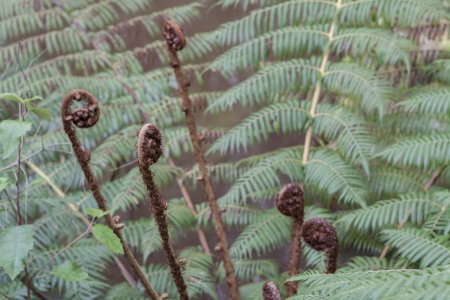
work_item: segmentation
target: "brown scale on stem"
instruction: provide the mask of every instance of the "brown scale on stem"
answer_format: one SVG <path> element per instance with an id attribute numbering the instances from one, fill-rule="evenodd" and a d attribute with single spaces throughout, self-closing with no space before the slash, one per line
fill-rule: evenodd
<path id="1" fill-rule="evenodd" d="M 281 213 L 294 219 L 291 244 L 290 259 L 288 265 L 288 275 L 290 276 L 298 274 L 300 272 L 301 242 L 302 229 L 304 218 L 304 207 L 303 190 L 298 184 L 291 183 L 284 186 L 276 196 L 275 201 L 276 207 Z M 287 282 L 286 284 L 288 295 L 292 296 L 296 294 L 298 285 L 298 282 Z"/>
<path id="2" fill-rule="evenodd" d="M 188 89 L 190 82 L 185 79 L 179 58 L 176 53 L 186 46 L 186 38 L 183 31 L 176 22 L 172 20 L 168 20 L 164 26 L 163 35 L 166 41 L 167 50 L 169 55 L 171 65 L 174 70 L 179 89 L 179 93 L 182 101 L 182 110 L 185 114 L 186 124 L 188 128 L 191 141 L 193 145 L 195 155 L 200 171 L 200 180 L 209 203 L 214 223 L 218 244 L 215 248 L 224 264 L 224 268 L 226 273 L 226 281 L 230 291 L 230 299 L 235 300 L 240 299 L 238 283 L 235 276 L 233 263 L 229 254 L 229 248 L 224 225 L 208 171 L 206 162 L 197 130 L 196 121 L 192 109 L 191 99 L 189 98 Z"/>
<path id="3" fill-rule="evenodd" d="M 318 251 L 324 252 L 327 256 L 326 273 L 334 273 L 336 269 L 338 250 L 338 241 L 336 231 L 334 227 L 331 224 L 324 220 L 319 218 L 314 218 L 307 221 L 303 226 L 303 237 L 304 241 L 314 249 Z"/>
<path id="4" fill-rule="evenodd" d="M 269 281 L 265 283 L 263 287 L 263 300 L 281 300 L 281 296 L 279 291 L 277 287 L 274 282 L 270 281 Z"/>
<path id="5" fill-rule="evenodd" d="M 88 183 L 91 191 L 100 209 L 107 213 L 108 210 L 107 203 L 101 191 L 99 184 L 94 176 L 89 164 L 89 160 L 90 156 L 88 152 L 83 149 L 78 138 L 75 130 L 72 126 L 72 124 L 80 128 L 88 128 L 93 126 L 98 122 L 100 114 L 99 104 L 97 99 L 86 91 L 80 89 L 76 89 L 68 93 L 64 98 L 62 104 L 62 121 L 64 130 L 69 138 L 78 161 Z M 150 284 L 145 275 L 140 268 L 138 263 L 128 245 L 123 238 L 120 232 L 122 226 L 116 223 L 111 214 L 106 214 L 105 219 L 108 226 L 120 240 L 124 253 L 134 272 L 143 285 L 146 291 L 151 299 L 160 299 L 159 295 Z M 71 106 L 74 101 L 87 103 L 85 107 L 79 108 L 72 111 Z"/>
<path id="6" fill-rule="evenodd" d="M 156 163 L 163 153 L 162 148 L 162 135 L 158 128 L 152 124 L 146 124 L 137 134 L 138 141 L 137 144 L 137 153 L 139 168 L 148 192 L 148 199 L 150 203 L 151 210 L 153 211 L 161 238 L 163 243 L 163 247 L 171 269 L 171 272 L 175 282 L 181 299 L 189 299 L 185 282 L 182 273 L 182 263 L 177 261 L 175 252 L 170 242 L 167 218 L 165 212 L 167 208 L 167 202 L 162 199 L 159 191 L 154 182 L 152 173 L 149 168 L 152 164 Z"/>

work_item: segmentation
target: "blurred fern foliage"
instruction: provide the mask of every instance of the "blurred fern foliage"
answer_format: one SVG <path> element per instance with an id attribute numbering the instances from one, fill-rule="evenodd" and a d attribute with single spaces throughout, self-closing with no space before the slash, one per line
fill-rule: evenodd
<path id="1" fill-rule="evenodd" d="M 79 131 L 83 147 L 91 152 L 91 164 L 109 204 L 111 214 L 122 216 L 123 232 L 155 290 L 177 300 L 176 289 L 163 256 L 155 222 L 147 212 L 146 191 L 137 168 L 135 148 L 137 130 L 148 120 L 156 124 L 164 134 L 164 156 L 152 167 L 157 184 L 168 201 L 168 219 L 179 258 L 187 258 L 184 273 L 191 299 L 227 299 L 224 270 L 216 256 L 201 248 L 196 232 L 205 231 L 211 250 L 215 245 L 209 209 L 197 183 L 198 172 L 179 99 L 161 33 L 163 21 L 170 17 L 186 28 L 188 46 L 179 54 L 192 85 L 192 101 L 199 121 L 210 170 L 229 233 L 230 251 L 240 285 L 241 299 L 261 299 L 264 281 L 273 280 L 284 295 L 283 282 L 289 279 L 301 282 L 296 299 L 443 299 L 450 294 L 450 58 L 448 44 L 450 9 L 449 0 L 232 0 L 210 1 L 116 0 L 0 0 L 0 126 L 2 153 L 0 168 L 0 239 L 23 236 L 15 241 L 24 252 L 13 269 L 0 258 L 0 293 L 12 299 L 27 299 L 24 262 L 36 290 L 50 299 L 145 299 L 142 287 L 120 270 L 123 258 L 86 231 L 86 222 L 98 221 L 92 209 L 96 207 L 60 122 L 60 107 L 63 96 L 71 89 L 83 88 L 99 98 L 102 114 L 96 127 Z M 297 182 L 305 189 L 306 219 L 321 217 L 336 226 L 341 249 L 337 274 L 323 275 L 323 255 L 304 245 L 301 274 L 288 279 L 285 260 L 290 244 L 292 221 L 274 209 L 273 198 L 284 182 Z M 10 135 L 6 123 L 19 120 L 18 101 L 11 101 L 11 93 L 32 103 L 19 118 L 31 127 L 20 134 Z M 232 16 L 231 21 L 221 22 L 204 33 L 195 29 L 204 24 L 206 14 L 222 10 Z M 17 226 L 15 211 L 16 180 L 20 191 L 20 209 L 26 226 Z M 19 181 L 18 176 L 17 137 L 22 143 Z M 1 245 L 2 257 L 13 250 Z"/>

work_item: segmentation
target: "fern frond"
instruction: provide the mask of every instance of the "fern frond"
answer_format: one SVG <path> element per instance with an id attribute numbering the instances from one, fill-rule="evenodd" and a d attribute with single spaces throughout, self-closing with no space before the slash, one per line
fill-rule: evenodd
<path id="1" fill-rule="evenodd" d="M 361 164 L 366 173 L 369 174 L 369 161 L 375 146 L 375 139 L 366 127 L 366 123 L 362 118 L 339 105 L 320 104 L 317 108 L 317 112 L 314 118 L 313 125 L 314 132 L 320 136 L 324 136 L 329 141 L 336 140 L 336 144 L 341 153 L 348 159 L 357 164 Z"/>
<path id="2" fill-rule="evenodd" d="M 280 180 L 278 172 L 283 173 L 289 176 L 290 180 L 295 181 L 300 181 L 303 176 L 303 167 L 299 151 L 289 150 L 285 151 L 280 151 L 272 156 L 267 157 L 246 172 L 233 184 L 228 193 L 221 197 L 219 201 L 224 204 L 229 204 L 246 203 L 248 197 L 260 191 L 269 189 L 280 186 Z"/>
<path id="3" fill-rule="evenodd" d="M 274 58 L 283 58 L 292 56 L 294 54 L 309 54 L 318 49 L 322 51 L 328 42 L 327 29 L 322 27 L 292 27 L 284 28 L 268 33 L 232 48 L 215 59 L 209 68 L 220 72 L 225 75 L 231 75 L 250 67 L 256 67 L 262 62 L 266 61 L 269 54 L 273 54 Z"/>
<path id="4" fill-rule="evenodd" d="M 407 262 L 402 260 L 390 259 L 385 258 L 381 259 L 379 257 L 365 256 L 357 256 L 352 258 L 347 262 L 345 266 L 338 269 L 337 273 L 346 273 L 360 271 L 371 271 L 388 270 L 392 270 L 404 268 Z"/>
<path id="5" fill-rule="evenodd" d="M 421 270 L 407 269 L 372 271 L 341 273 L 332 275 L 322 274 L 318 274 L 314 272 L 305 272 L 289 280 L 300 280 L 302 287 L 297 295 L 288 299 L 342 299 L 346 298 L 365 299 L 412 299 L 419 295 L 419 299 L 445 299 L 445 295 L 450 291 L 448 284 L 450 277 L 450 265 L 440 267 L 428 268 Z"/>
<path id="6" fill-rule="evenodd" d="M 393 164 L 405 166 L 415 166 L 427 169 L 436 165 L 440 165 L 444 164 L 450 160 L 450 134 L 437 134 L 433 135 L 427 135 L 414 138 L 405 139 L 389 146 L 374 156 L 379 157 Z"/>
<path id="7" fill-rule="evenodd" d="M 209 149 L 208 153 L 218 151 L 222 154 L 229 152 L 239 151 L 242 147 L 246 153 L 248 146 L 257 143 L 268 140 L 270 133 L 281 133 L 285 134 L 295 132 L 299 132 L 305 130 L 308 124 L 309 118 L 309 110 L 301 103 L 297 100 L 293 100 L 285 102 L 273 104 L 257 112 L 252 114 L 230 130 L 217 140 Z"/>
<path id="8" fill-rule="evenodd" d="M 266 101 L 269 96 L 289 92 L 297 92 L 305 89 L 317 82 L 319 74 L 319 67 L 317 61 L 298 60 L 292 60 L 287 62 L 277 63 L 266 67 L 243 82 L 226 91 L 220 98 L 207 108 L 207 112 L 221 111 L 229 109 L 238 103 L 244 106 L 250 105 L 251 106 Z"/>
<path id="9" fill-rule="evenodd" d="M 251 260 L 235 260 L 234 263 L 236 275 L 240 280 L 245 281 L 251 281 L 255 277 L 261 275 L 259 274 L 263 274 L 266 276 L 276 276 L 278 272 L 279 267 L 277 262 L 273 260 L 263 259 L 255 259 Z M 219 270 L 219 277 L 222 282 L 225 278 L 225 274 L 222 264 Z"/>
<path id="10" fill-rule="evenodd" d="M 399 195 L 408 193 L 419 192 L 423 191 L 423 185 L 429 178 L 428 174 L 423 174 L 420 172 L 405 172 L 405 170 L 389 167 L 383 168 L 377 168 L 371 173 L 370 180 L 370 185 L 371 189 L 377 198 L 378 197 L 383 194 L 394 195 Z"/>
<path id="11" fill-rule="evenodd" d="M 367 192 L 364 188 L 364 181 L 361 177 L 361 174 L 338 155 L 328 150 L 320 150 L 315 152 L 305 166 L 305 182 L 314 185 L 332 195 L 337 194 L 339 200 L 349 204 L 356 204 L 365 208 L 367 197 Z"/>
<path id="12" fill-rule="evenodd" d="M 379 201 L 375 204 L 362 209 L 352 211 L 339 219 L 338 223 L 363 231 L 371 231 L 379 229 L 386 225 L 394 225 L 406 220 L 414 224 L 419 224 L 423 223 L 431 212 L 439 211 L 445 207 L 443 202 L 429 194 L 413 194 L 409 195 L 403 195 L 398 199 L 387 200 Z"/>
<path id="13" fill-rule="evenodd" d="M 382 238 L 397 251 L 400 255 L 409 259 L 414 262 L 419 262 L 421 267 L 433 267 L 445 265 L 450 263 L 450 244 L 448 236 L 442 236 L 434 237 L 425 230 L 408 228 L 397 230 L 393 229 L 387 230 L 383 230 L 381 233 Z"/>
<path id="14" fill-rule="evenodd" d="M 407 99 L 397 104 L 400 107 L 406 112 L 411 113 L 434 114 L 450 114 L 450 88 L 439 88 L 435 89 L 423 90 L 413 95 Z"/>
<path id="15" fill-rule="evenodd" d="M 291 0 L 252 11 L 249 15 L 236 21 L 230 22 L 223 25 L 219 28 L 219 41 L 225 45 L 241 43 L 257 36 L 263 32 L 273 30 L 287 26 L 316 22 L 318 23 L 332 20 L 336 8 L 334 3 L 330 1 L 312 0 Z"/>
<path id="16" fill-rule="evenodd" d="M 361 101 L 361 105 L 364 110 L 370 113 L 376 111 L 382 116 L 386 105 L 392 97 L 392 88 L 388 82 L 377 77 L 377 76 L 374 72 L 370 70 L 351 63 L 337 63 L 335 64 L 330 64 L 324 75 L 324 80 L 326 87 L 332 91 L 355 97 Z"/>
<path id="17" fill-rule="evenodd" d="M 292 226 L 292 219 L 287 217 L 282 214 L 275 208 L 271 208 L 266 210 L 255 219 L 256 220 L 246 227 L 230 247 L 230 255 L 236 259 L 247 259 L 262 255 L 268 252 L 287 244 L 291 236 Z M 329 218 L 330 214 L 324 210 L 315 209 L 315 207 L 309 206 L 305 208 L 305 216 L 307 220 L 314 217 Z"/>

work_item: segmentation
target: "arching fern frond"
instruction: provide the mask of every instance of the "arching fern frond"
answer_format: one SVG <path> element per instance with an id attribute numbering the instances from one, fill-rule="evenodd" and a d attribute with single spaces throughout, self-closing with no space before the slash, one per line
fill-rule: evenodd
<path id="1" fill-rule="evenodd" d="M 407 269 L 374 271 L 354 272 L 334 274 L 327 275 L 309 271 L 303 273 L 290 279 L 301 281 L 302 288 L 297 295 L 288 299 L 341 299 L 351 297 L 358 299 L 369 299 L 373 298 L 384 299 L 408 299 L 415 298 L 427 300 L 436 299 L 445 299 L 441 297 L 449 293 L 450 289 L 447 283 L 450 278 L 450 265 L 431 268 L 420 270 Z"/>
<path id="2" fill-rule="evenodd" d="M 376 157 L 380 157 L 393 164 L 405 166 L 415 166 L 427 169 L 440 164 L 444 164 L 450 160 L 450 134 L 436 134 L 434 135 L 426 135 L 415 138 L 406 139 L 398 142 L 388 147 L 374 156 Z"/>
<path id="3" fill-rule="evenodd" d="M 208 153 L 218 151 L 222 154 L 229 152 L 239 151 L 242 147 L 246 152 L 248 149 L 248 145 L 252 145 L 256 143 L 260 143 L 267 140 L 271 133 L 281 133 L 285 134 L 295 132 L 300 132 L 306 129 L 309 119 L 309 111 L 305 106 L 297 100 L 293 100 L 280 103 L 273 104 L 251 115 L 239 124 L 228 131 L 221 137 L 209 148 Z"/>
<path id="4" fill-rule="evenodd" d="M 350 204 L 356 204 L 363 207 L 366 207 L 367 192 L 364 188 L 364 181 L 361 177 L 361 174 L 354 167 L 349 164 L 338 155 L 331 151 L 325 150 L 320 150 L 315 152 L 305 166 L 305 182 L 316 186 L 325 191 L 330 195 L 336 195 L 340 201 Z"/>
<path id="5" fill-rule="evenodd" d="M 382 238 L 396 250 L 400 255 L 409 259 L 414 262 L 420 263 L 421 267 L 432 267 L 446 265 L 450 263 L 450 244 L 448 236 L 443 236 L 433 237 L 428 231 L 419 229 L 407 228 L 408 229 L 394 230 L 395 229 L 388 230 L 384 230 L 381 232 Z"/>

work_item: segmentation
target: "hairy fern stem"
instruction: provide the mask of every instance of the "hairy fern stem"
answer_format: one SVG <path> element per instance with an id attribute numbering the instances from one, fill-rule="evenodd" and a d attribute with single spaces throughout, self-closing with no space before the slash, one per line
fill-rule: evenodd
<path id="1" fill-rule="evenodd" d="M 276 196 L 275 201 L 276 206 L 281 213 L 294 219 L 291 242 L 290 259 L 288 265 L 288 275 L 292 276 L 300 273 L 300 264 L 302 248 L 301 247 L 301 238 L 304 219 L 304 207 L 303 190 L 299 185 L 291 183 L 284 186 Z M 292 296 L 296 294 L 298 286 L 298 282 L 290 281 L 285 284 L 287 289 L 288 295 Z"/>
<path id="2" fill-rule="evenodd" d="M 162 137 L 158 128 L 152 124 L 146 124 L 138 133 L 137 151 L 138 163 L 141 175 L 148 191 L 148 201 L 149 199 L 151 209 L 154 213 L 159 232 L 163 243 L 164 251 L 168 260 L 172 275 L 181 299 L 185 300 L 189 299 L 185 282 L 182 273 L 180 264 L 177 262 L 175 252 L 170 242 L 168 224 L 166 215 L 167 203 L 163 200 L 159 191 L 154 182 L 152 173 L 149 167 L 157 161 L 162 154 Z"/>
<path id="3" fill-rule="evenodd" d="M 193 145 L 196 159 L 198 163 L 201 176 L 199 179 L 202 183 L 204 190 L 208 200 L 214 222 L 215 229 L 219 244 L 215 247 L 221 255 L 223 261 L 226 274 L 226 281 L 230 291 L 231 299 L 236 300 L 240 299 L 238 284 L 235 276 L 233 263 L 229 254 L 228 243 L 224 226 L 220 211 L 208 171 L 206 162 L 198 134 L 195 118 L 191 108 L 191 101 L 188 94 L 188 88 L 190 84 L 185 78 L 177 52 L 183 49 L 186 44 L 186 39 L 184 33 L 177 23 L 172 20 L 168 20 L 164 27 L 164 35 L 166 42 L 166 48 L 169 55 L 171 66 L 173 67 L 179 88 L 179 93 L 182 100 L 182 109 L 185 115 L 186 121 L 190 136 L 191 141 Z"/>
<path id="4" fill-rule="evenodd" d="M 108 210 L 107 204 L 105 199 L 89 165 L 90 155 L 87 151 L 83 149 L 75 130 L 72 126 L 72 123 L 81 128 L 88 128 L 93 126 L 99 121 L 100 111 L 98 100 L 94 96 L 83 90 L 77 89 L 70 92 L 64 97 L 62 104 L 62 121 L 65 132 L 69 138 L 78 161 L 82 169 L 94 197 L 99 207 L 102 211 L 107 212 Z M 109 227 L 119 239 L 125 254 L 136 275 L 140 280 L 149 296 L 153 299 L 160 299 L 158 294 L 151 285 L 142 271 L 133 253 L 117 228 L 112 216 L 108 212 L 105 216 L 106 222 Z M 73 101 L 82 101 L 87 102 L 87 106 L 71 111 L 71 105 Z"/>

